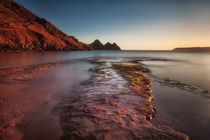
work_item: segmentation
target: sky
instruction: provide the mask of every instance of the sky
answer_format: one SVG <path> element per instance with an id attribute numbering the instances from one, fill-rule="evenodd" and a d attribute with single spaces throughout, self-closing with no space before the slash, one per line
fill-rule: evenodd
<path id="1" fill-rule="evenodd" d="M 81 41 L 88 44 L 92 42 L 96 39 L 100 39 L 103 43 L 110 42 L 116 42 L 123 50 L 169 50 L 178 47 L 201 47 L 210 46 L 210 0 L 135 0 L 15 0 L 19 3 L 23 5 L 37 15 L 48 20 L 64 32 L 77 38 Z"/>

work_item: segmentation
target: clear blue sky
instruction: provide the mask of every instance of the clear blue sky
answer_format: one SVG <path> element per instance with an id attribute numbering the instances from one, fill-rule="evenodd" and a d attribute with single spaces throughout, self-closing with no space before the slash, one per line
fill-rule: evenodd
<path id="1" fill-rule="evenodd" d="M 175 47 L 202 46 L 210 46 L 210 2 L 206 0 L 15 0 L 39 16 L 47 19 L 67 34 L 75 36 L 80 40 L 86 43 L 90 43 L 96 39 L 100 40 L 104 43 L 108 41 L 118 43 L 123 49 L 146 50 L 160 50 L 171 49 Z"/>

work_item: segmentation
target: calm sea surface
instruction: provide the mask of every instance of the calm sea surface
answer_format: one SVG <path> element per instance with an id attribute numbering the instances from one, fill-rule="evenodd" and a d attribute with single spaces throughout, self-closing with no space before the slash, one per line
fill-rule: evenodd
<path id="1" fill-rule="evenodd" d="M 86 59 L 94 57 L 114 57 L 118 58 L 125 57 L 139 57 L 152 58 L 151 60 L 143 62 L 146 66 L 152 70 L 152 74 L 163 79 L 168 79 L 189 85 L 193 87 L 195 86 L 201 89 L 205 90 L 210 91 L 210 52 L 172 52 L 134 51 L 90 51 L 88 52 L 48 52 L 34 53 L 30 52 L 18 53 L 0 53 L 0 68 L 19 66 L 28 65 L 40 64 L 45 63 L 52 63 L 69 61 L 68 65 L 71 65 L 71 60 L 73 64 L 75 60 L 80 59 Z M 162 84 L 153 79 L 152 80 L 152 84 L 155 98 L 153 104 L 157 110 L 157 115 L 152 121 L 152 123 L 164 125 L 168 125 L 175 129 L 185 133 L 189 135 L 193 140 L 205 140 L 210 138 L 210 98 L 206 97 L 199 93 L 193 92 L 174 86 L 175 87 Z M 87 65 L 80 65 L 82 69 L 82 67 L 87 67 Z M 74 74 L 78 74 L 76 69 Z M 78 66 L 77 69 L 81 69 Z"/>
<path id="2" fill-rule="evenodd" d="M 181 81 L 185 83 L 195 85 L 200 87 L 206 89 L 210 90 L 210 52 L 149 52 L 127 51 L 90 51 L 88 52 L 54 52 L 32 53 L 0 53 L 0 68 L 5 67 L 10 67 L 22 65 L 29 65 L 43 63 L 51 62 L 66 61 L 70 61 L 74 59 L 80 59 L 94 57 L 118 57 L 116 58 L 123 57 L 147 57 L 161 59 L 165 59 L 174 60 L 176 61 L 148 61 L 144 63 L 152 68 L 154 74 L 160 76 L 164 78 L 170 78 L 176 80 Z"/>

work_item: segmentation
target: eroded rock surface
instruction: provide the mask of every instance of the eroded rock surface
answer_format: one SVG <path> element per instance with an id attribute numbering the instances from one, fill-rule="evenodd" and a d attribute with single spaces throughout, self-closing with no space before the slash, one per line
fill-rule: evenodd
<path id="1" fill-rule="evenodd" d="M 146 139 L 165 140 L 188 140 L 187 136 L 166 126 L 154 126 L 148 121 L 153 118 L 155 114 L 155 110 L 151 104 L 153 97 L 150 82 L 143 74 L 146 70 L 141 65 L 137 65 L 120 63 L 120 61 L 110 60 L 103 59 L 105 60 L 92 60 L 92 62 L 97 63 L 96 67 L 90 70 L 92 72 L 92 76 L 89 80 L 82 83 L 81 88 L 78 95 L 73 98 L 66 98 L 61 115 L 61 123 L 64 134 L 62 139 L 67 140 L 105 140 L 117 140 L 121 139 L 128 140 Z"/>

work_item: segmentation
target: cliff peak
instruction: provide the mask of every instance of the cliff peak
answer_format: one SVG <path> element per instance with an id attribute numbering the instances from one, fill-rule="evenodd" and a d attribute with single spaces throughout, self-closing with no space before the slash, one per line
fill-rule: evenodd
<path id="1" fill-rule="evenodd" d="M 90 45 L 93 49 L 98 50 L 121 50 L 119 46 L 115 43 L 111 44 L 110 42 L 107 42 L 104 46 L 98 39 L 96 40 L 92 43 Z"/>
<path id="2" fill-rule="evenodd" d="M 100 40 L 96 39 L 92 44 L 99 45 L 103 45 Z"/>

